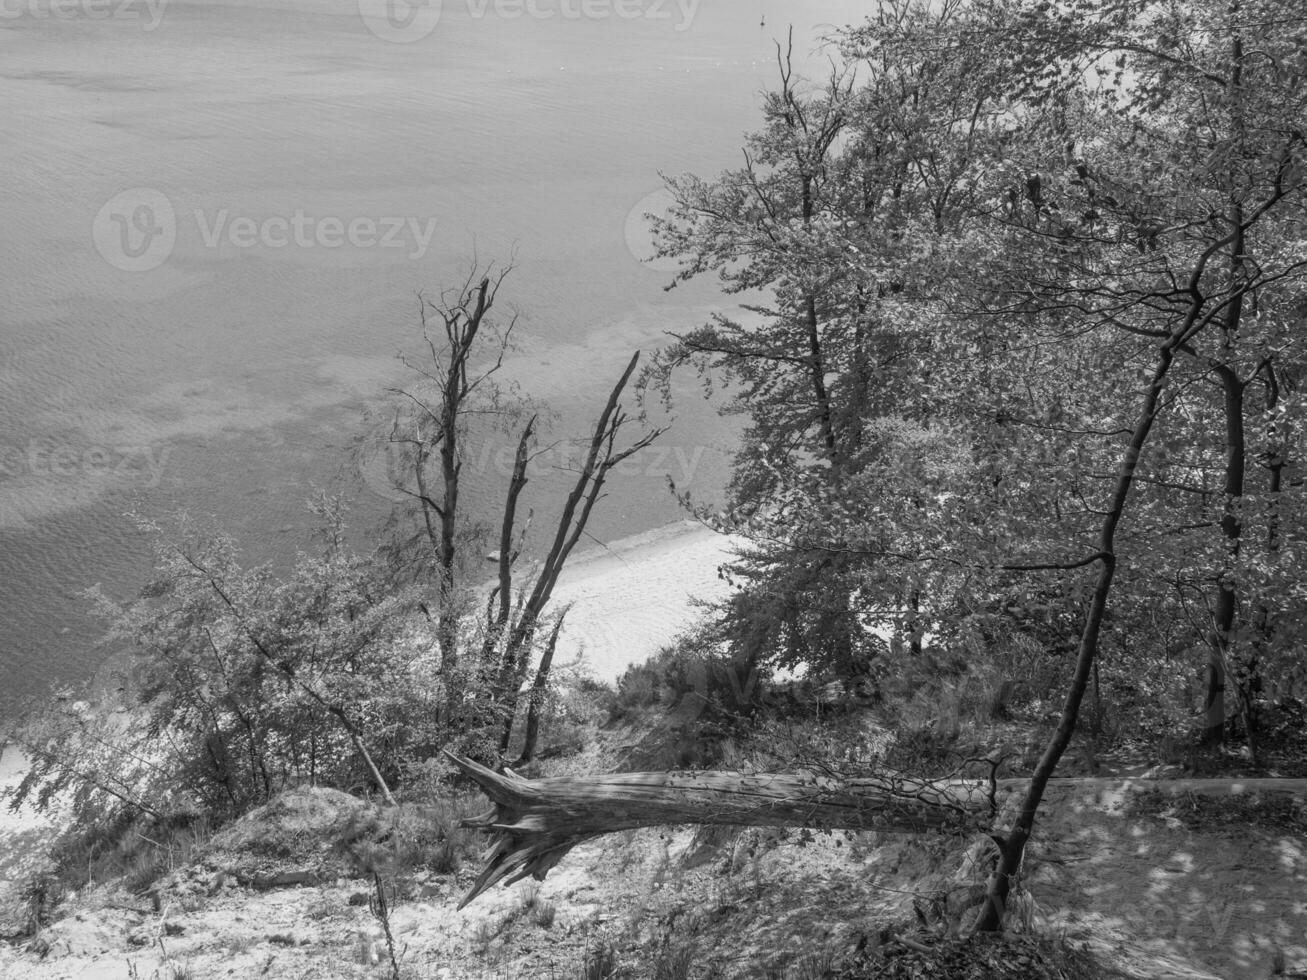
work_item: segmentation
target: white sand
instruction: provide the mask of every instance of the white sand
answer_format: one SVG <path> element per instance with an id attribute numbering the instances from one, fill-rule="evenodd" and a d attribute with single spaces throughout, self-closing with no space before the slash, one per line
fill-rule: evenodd
<path id="1" fill-rule="evenodd" d="M 6 932 L 14 931 L 24 921 L 20 888 L 35 870 L 45 863 L 44 854 L 57 826 L 55 817 L 39 814 L 27 804 L 16 812 L 10 811 L 12 793 L 27 770 L 28 759 L 13 746 L 6 746 L 0 753 L 0 926 Z M 9 976 L 4 969 L 4 961 L 0 959 L 0 976 Z"/>
<path id="2" fill-rule="evenodd" d="M 549 607 L 555 612 L 572 602 L 559 643 L 558 662 L 564 662 L 580 652 L 597 679 L 612 681 L 629 665 L 645 659 L 673 640 L 703 613 L 692 605 L 694 599 L 716 600 L 724 597 L 728 588 L 718 573 L 719 566 L 730 559 L 734 540 L 686 520 L 576 555 L 564 570 Z"/>
<path id="3" fill-rule="evenodd" d="M 9 745 L 0 750 L 0 834 L 18 827 L 30 824 L 33 814 L 25 807 L 16 814 L 10 811 L 9 804 L 12 793 L 27 771 L 28 761 L 25 755 L 14 745 Z"/>

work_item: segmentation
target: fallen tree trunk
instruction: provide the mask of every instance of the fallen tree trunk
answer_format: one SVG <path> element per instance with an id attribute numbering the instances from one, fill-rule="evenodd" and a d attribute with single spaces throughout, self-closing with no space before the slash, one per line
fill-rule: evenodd
<path id="1" fill-rule="evenodd" d="M 509 770 L 500 775 L 470 760 L 449 754 L 449 758 L 481 787 L 494 805 L 485 813 L 465 821 L 465 825 L 491 830 L 495 835 L 482 872 L 458 907 L 462 908 L 502 879 L 509 885 L 530 875 L 541 880 L 573 846 L 594 837 L 623 830 L 670 824 L 709 824 L 807 827 L 915 834 L 929 831 L 986 829 L 995 809 L 994 783 L 975 780 L 926 780 L 893 774 L 845 779 L 819 772 L 744 775 L 724 772 L 649 772 L 524 780 Z"/>
<path id="2" fill-rule="evenodd" d="M 629 773 L 525 780 L 509 770 L 500 775 L 470 760 L 445 754 L 491 798 L 490 810 L 463 822 L 467 826 L 489 830 L 493 834 L 484 869 L 458 907 L 462 908 L 500 881 L 510 884 L 529 876 L 542 880 L 570 849 L 589 839 L 618 831 L 662 825 L 709 824 L 864 830 L 909 834 L 946 831 L 995 833 L 1005 799 L 1030 787 L 1030 777 L 995 780 L 923 779 L 890 773 L 852 778 L 817 772 L 745 774 L 713 771 Z M 1307 796 L 1307 781 L 1279 779 L 1149 779 L 1138 776 L 1050 779 L 1050 795 L 1096 796 L 1149 792 L 1214 796 L 1273 793 Z"/>

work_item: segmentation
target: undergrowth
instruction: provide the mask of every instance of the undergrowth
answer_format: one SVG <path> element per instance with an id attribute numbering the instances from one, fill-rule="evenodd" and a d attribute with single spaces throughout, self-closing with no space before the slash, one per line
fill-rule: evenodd
<path id="1" fill-rule="evenodd" d="M 1220 796 L 1211 796 L 1192 793 L 1172 794 L 1157 792 L 1144 792 L 1131 795 L 1127 812 L 1136 815 L 1175 818 L 1187 830 L 1206 833 L 1226 831 L 1240 832 L 1253 827 L 1273 832 L 1307 837 L 1307 803 L 1292 793 L 1243 793 Z"/>
<path id="2" fill-rule="evenodd" d="M 1015 980 L 1115 980 L 1126 976 L 1104 962 L 1085 947 L 1049 937 L 982 933 L 967 937 L 941 939 L 928 935 L 903 935 L 885 938 L 865 948 L 852 961 L 827 975 L 837 980 Z"/>

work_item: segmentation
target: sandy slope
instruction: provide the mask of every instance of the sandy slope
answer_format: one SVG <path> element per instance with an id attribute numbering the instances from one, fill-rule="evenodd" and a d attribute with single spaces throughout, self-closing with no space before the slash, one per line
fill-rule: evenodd
<path id="1" fill-rule="evenodd" d="M 989 845 L 982 839 L 936 835 L 913 838 L 838 832 L 813 836 L 758 829 L 697 836 L 690 830 L 658 828 L 610 835 L 585 842 L 564 856 L 536 893 L 557 915 L 547 924 L 532 920 L 524 885 L 493 889 L 464 910 L 454 908 L 480 866 L 470 858 L 454 876 L 422 876 L 415 893 L 395 904 L 392 925 L 399 957 L 413 980 L 542 980 L 576 976 L 583 952 L 603 939 L 622 945 L 622 977 L 649 977 L 668 937 L 693 949 L 694 977 L 754 980 L 822 951 L 843 954 L 864 946 L 888 922 L 924 916 L 942 930 L 982 895 Z M 1090 942 L 1136 980 L 1262 980 L 1278 946 L 1292 968 L 1307 965 L 1306 857 L 1300 837 L 1257 823 L 1185 829 L 1170 811 L 1132 808 L 1123 784 L 1111 791 L 1072 784 L 1051 792 L 1023 873 L 1024 895 L 1011 916 L 1014 929 L 1028 919 L 1040 934 Z M 185 977 L 268 977 L 301 980 L 371 980 L 388 974 L 380 931 L 367 906 L 367 882 L 346 877 L 264 892 L 249 890 L 216 870 L 267 860 L 255 841 L 301 841 L 282 861 L 294 868 L 348 821 L 336 820 L 332 791 L 299 792 L 300 804 L 264 808 L 223 833 L 197 865 L 170 877 L 159 912 L 134 896 L 88 896 L 81 912 L 53 926 L 42 936 L 49 956 L 0 946 L 0 977 L 28 980 L 118 980 L 133 965 L 140 980 L 177 980 L 167 961 L 186 966 Z"/>
<path id="2" fill-rule="evenodd" d="M 21 833 L 42 822 L 30 809 L 24 808 L 16 813 L 11 810 L 8 804 L 12 793 L 21 781 L 27 769 L 27 759 L 15 746 L 7 746 L 0 750 L 0 885 L 4 881 L 6 868 L 13 863 L 14 855 L 11 841 L 14 835 Z"/>

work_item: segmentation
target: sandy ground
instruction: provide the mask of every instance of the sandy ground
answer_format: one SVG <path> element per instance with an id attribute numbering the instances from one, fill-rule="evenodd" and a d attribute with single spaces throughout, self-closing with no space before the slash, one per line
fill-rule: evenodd
<path id="1" fill-rule="evenodd" d="M 27 766 L 27 759 L 13 747 L 6 747 L 0 753 L 0 933 L 9 933 L 22 926 L 26 915 L 19 890 L 21 883 L 28 880 L 48 862 L 45 856 L 47 846 L 56 829 L 55 819 L 35 813 L 29 806 L 14 813 L 9 806 L 11 793 L 21 780 Z M 0 969 L 0 976 L 9 976 Z"/>
<path id="2" fill-rule="evenodd" d="M 13 746 L 7 746 L 0 750 L 0 882 L 4 881 L 4 868 L 13 860 L 9 845 L 12 836 L 28 829 L 40 822 L 39 817 L 26 807 L 15 813 L 8 807 L 10 796 L 21 780 L 27 768 L 27 758 Z"/>
<path id="3" fill-rule="evenodd" d="M 454 908 L 480 867 L 472 858 L 453 876 L 423 877 L 419 894 L 396 903 L 391 924 L 407 979 L 425 980 L 544 980 L 577 975 L 582 953 L 602 940 L 623 945 L 623 977 L 649 977 L 669 938 L 693 948 L 694 977 L 753 980 L 817 952 L 844 953 L 888 922 L 913 918 L 913 903 L 940 929 L 982 890 L 988 845 L 969 836 L 902 837 L 843 833 L 809 835 L 763 830 L 710 832 L 657 828 L 588 840 L 568 853 L 542 884 L 494 888 L 462 911 Z M 1075 784 L 1052 790 L 1023 875 L 1024 897 L 1010 924 L 1091 944 L 1136 980 L 1263 980 L 1278 946 L 1292 969 L 1307 965 L 1305 892 L 1307 863 L 1301 839 L 1255 825 L 1185 831 L 1164 811 L 1148 817 L 1131 812 L 1122 787 L 1092 790 Z M 136 896 L 99 897 L 42 934 L 48 956 L 0 945 L 0 977 L 30 980 L 160 980 L 262 976 L 300 980 L 370 980 L 389 975 L 381 933 L 367 906 L 368 883 L 356 878 L 260 892 L 237 886 L 214 870 L 265 858 L 246 848 L 220 847 L 174 879 L 157 913 Z M 247 841 L 283 839 L 282 823 L 249 816 L 228 835 Z M 535 921 L 527 904 L 531 894 L 554 911 L 548 923 Z"/>
<path id="4" fill-rule="evenodd" d="M 6 747 L 0 750 L 0 792 L 6 791 L 20 779 L 23 768 L 22 760 L 17 750 L 12 747 Z M 8 810 L 0 810 L 0 826 L 8 816 Z"/>

